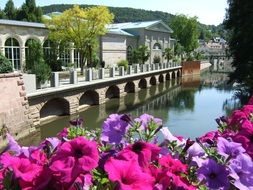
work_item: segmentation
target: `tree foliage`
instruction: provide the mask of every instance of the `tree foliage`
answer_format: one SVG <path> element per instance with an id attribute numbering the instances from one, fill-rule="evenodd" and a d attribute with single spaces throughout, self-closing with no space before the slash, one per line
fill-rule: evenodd
<path id="1" fill-rule="evenodd" d="M 41 8 L 36 6 L 36 4 L 35 0 L 26 0 L 23 4 L 19 10 L 18 10 L 16 19 L 19 20 L 33 22 L 41 22 L 42 16 L 42 10 Z"/>
<path id="2" fill-rule="evenodd" d="M 167 61 L 168 62 L 173 59 L 174 55 L 174 52 L 172 48 L 165 48 L 164 52 L 165 50 L 165 57 Z"/>
<path id="3" fill-rule="evenodd" d="M 229 46 L 230 50 L 233 60 L 232 65 L 235 69 L 233 73 L 230 76 L 231 81 L 237 82 L 242 84 L 248 86 L 252 94 L 253 88 L 253 56 L 252 52 L 253 46 L 253 16 L 252 12 L 253 8 L 253 1 L 241 0 L 228 0 L 229 8 L 228 7 L 225 23 L 226 28 L 228 29 L 231 35 L 229 42 Z"/>
<path id="4" fill-rule="evenodd" d="M 199 35 L 197 27 L 197 18 L 195 17 L 188 17 L 184 15 L 176 15 L 172 20 L 171 24 L 171 28 L 172 28 L 174 32 L 173 35 L 176 39 L 178 39 L 180 44 L 185 48 L 183 49 L 187 52 L 190 52 L 194 50 L 198 45 L 198 39 Z"/>
<path id="5" fill-rule="evenodd" d="M 8 73 L 13 71 L 12 64 L 5 56 L 0 53 L 0 73 Z"/>
<path id="6" fill-rule="evenodd" d="M 12 0 L 8 0 L 5 6 L 4 10 L 4 14 L 7 19 L 14 20 L 16 17 L 16 7 L 15 9 L 14 4 Z"/>
<path id="7" fill-rule="evenodd" d="M 113 16 L 106 7 L 103 7 L 81 8 L 79 6 L 75 6 L 71 9 L 64 11 L 60 16 L 55 16 L 49 20 L 45 20 L 45 24 L 50 30 L 49 38 L 58 41 L 63 41 L 61 40 L 67 41 L 73 43 L 75 48 L 76 48 L 80 55 L 81 69 L 83 69 L 85 63 L 85 59 L 87 59 L 87 64 L 90 65 L 92 64 L 92 58 L 93 52 L 97 50 L 98 37 L 103 35 L 107 32 L 106 25 L 111 23 L 113 19 Z"/>
<path id="8" fill-rule="evenodd" d="M 132 50 L 132 58 L 134 63 L 146 64 L 145 63 L 149 58 L 150 56 L 150 52 L 147 46 L 141 45 L 137 48 Z"/>
<path id="9" fill-rule="evenodd" d="M 32 40 L 28 42 L 28 55 L 26 59 L 26 70 L 31 73 L 35 74 L 38 81 L 39 82 L 43 83 L 47 80 L 48 80 L 51 74 L 51 70 L 49 66 L 45 63 L 44 59 L 43 50 L 40 42 L 39 42 L 35 40 Z"/>
<path id="10" fill-rule="evenodd" d="M 108 7 L 109 9 L 115 16 L 114 22 L 116 23 L 127 22 L 138 22 L 143 21 L 158 20 L 162 20 L 162 21 L 170 26 L 172 20 L 175 16 L 169 13 L 164 12 L 160 11 L 154 11 L 139 9 L 130 8 L 122 7 Z M 206 35 L 207 38 L 209 34 L 211 34 L 211 38 L 216 36 L 220 36 L 224 38 L 225 39 L 227 39 L 227 34 L 224 28 L 223 24 L 217 25 L 219 26 L 211 25 L 207 25 L 197 22 L 199 34 L 203 30 Z M 55 12 L 62 12 L 72 7 L 74 5 L 68 4 L 53 4 L 55 5 L 51 5 L 42 7 L 44 15 L 45 14 Z M 79 6 L 83 8 L 92 7 L 92 5 L 81 5 Z"/>

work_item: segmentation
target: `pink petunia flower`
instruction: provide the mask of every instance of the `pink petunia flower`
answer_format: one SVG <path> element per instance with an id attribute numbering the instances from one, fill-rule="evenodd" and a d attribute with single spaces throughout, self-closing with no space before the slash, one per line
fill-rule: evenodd
<path id="1" fill-rule="evenodd" d="M 49 167 L 53 174 L 53 177 L 57 180 L 64 184 L 65 187 L 70 187 L 70 186 L 78 176 L 82 173 L 86 173 L 97 167 L 99 158 L 99 156 L 96 142 L 90 141 L 86 139 L 83 137 L 79 137 L 69 141 L 65 142 L 57 149 L 56 154 L 52 159 L 50 167 Z"/>
<path id="2" fill-rule="evenodd" d="M 143 172 L 137 162 L 133 160 L 128 161 L 115 159 L 111 157 L 112 158 L 108 159 L 104 166 L 105 170 L 108 174 L 109 178 L 111 181 L 116 183 L 116 189 L 119 190 L 148 190 L 152 190 L 153 188 L 154 183 L 154 179 L 150 174 L 146 173 Z"/>

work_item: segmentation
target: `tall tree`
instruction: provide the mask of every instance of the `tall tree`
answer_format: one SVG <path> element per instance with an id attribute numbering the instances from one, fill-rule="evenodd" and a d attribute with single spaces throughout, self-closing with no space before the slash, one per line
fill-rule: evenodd
<path id="1" fill-rule="evenodd" d="M 76 48 L 80 55 L 81 70 L 83 74 L 83 71 L 86 58 L 87 60 L 87 64 L 92 66 L 92 57 L 93 53 L 96 49 L 98 42 L 98 38 L 103 35 L 107 32 L 106 25 L 111 23 L 114 16 L 109 11 L 106 7 L 79 8 L 79 6 L 75 6 L 71 9 L 64 11 L 60 16 L 55 16 L 51 19 L 45 21 L 45 23 L 50 30 L 49 38 L 60 41 L 63 40 L 73 43 L 75 48 Z"/>
<path id="2" fill-rule="evenodd" d="M 4 10 L 5 16 L 7 19 L 14 20 L 16 17 L 16 7 L 15 9 L 14 4 L 12 0 L 8 0 L 5 6 Z"/>
<path id="3" fill-rule="evenodd" d="M 197 18 L 195 17 L 188 17 L 184 15 L 180 14 L 182 15 L 177 15 L 172 19 L 171 24 L 171 28 L 173 29 L 174 33 L 173 32 L 174 37 L 178 39 L 180 44 L 185 48 L 183 49 L 187 52 L 190 52 L 197 48 L 198 44 L 198 36 L 199 38 L 198 30 L 197 26 L 198 26 Z"/>
<path id="4" fill-rule="evenodd" d="M 0 9 L 0 19 L 4 19 L 5 18 L 5 14 L 3 10 Z"/>
<path id="5" fill-rule="evenodd" d="M 232 65 L 235 69 L 233 73 L 230 76 L 231 81 L 236 82 L 241 84 L 249 89 L 250 93 L 253 93 L 253 56 L 252 52 L 253 46 L 253 11 L 252 13 L 253 7 L 253 1 L 243 0 L 228 0 L 229 7 L 227 11 L 225 22 L 226 29 L 228 29 L 231 36 L 229 40 L 229 47 L 233 60 Z"/>
<path id="6" fill-rule="evenodd" d="M 34 22 L 41 22 L 42 20 L 42 12 L 41 8 L 36 6 L 36 4 L 35 0 L 26 0 L 24 4 L 22 6 L 20 10 L 18 10 L 17 16 L 17 20 L 20 20 Z"/>

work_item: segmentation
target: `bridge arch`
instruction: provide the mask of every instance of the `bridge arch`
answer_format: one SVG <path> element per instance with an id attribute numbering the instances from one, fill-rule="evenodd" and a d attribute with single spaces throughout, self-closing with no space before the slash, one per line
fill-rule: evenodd
<path id="1" fill-rule="evenodd" d="M 154 76 L 153 75 L 150 79 L 150 85 L 156 85 L 157 81 L 156 82 L 156 77 Z"/>
<path id="2" fill-rule="evenodd" d="M 181 77 L 181 71 L 179 69 L 177 72 L 177 78 L 180 77 Z"/>
<path id="3" fill-rule="evenodd" d="M 172 74 L 172 79 L 175 79 L 176 77 L 175 71 L 173 71 Z"/>
<path id="4" fill-rule="evenodd" d="M 134 82 L 130 81 L 126 83 L 124 90 L 124 92 L 130 93 L 134 93 L 135 91 L 135 86 Z"/>
<path id="5" fill-rule="evenodd" d="M 167 79 L 165 80 L 170 80 L 171 78 L 170 77 L 170 73 L 167 73 L 165 78 Z"/>
<path id="6" fill-rule="evenodd" d="M 99 95 L 96 91 L 92 90 L 90 90 L 86 91 L 80 98 L 79 103 L 80 106 L 85 105 L 98 105 L 99 103 Z"/>
<path id="7" fill-rule="evenodd" d="M 163 74 L 160 74 L 158 79 L 159 81 L 159 83 L 163 83 L 164 82 L 164 78 Z"/>
<path id="8" fill-rule="evenodd" d="M 140 89 L 144 89 L 147 88 L 147 80 L 144 78 L 140 80 L 138 84 L 138 86 Z"/>
<path id="9" fill-rule="evenodd" d="M 110 86 L 107 90 L 105 95 L 107 99 L 118 98 L 120 97 L 120 90 L 118 86 L 114 85 Z"/>
<path id="10" fill-rule="evenodd" d="M 53 98 L 46 102 L 42 107 L 40 111 L 40 118 L 43 118 L 51 116 L 56 116 L 69 115 L 70 113 L 70 105 L 68 101 L 66 99 L 62 98 Z"/>

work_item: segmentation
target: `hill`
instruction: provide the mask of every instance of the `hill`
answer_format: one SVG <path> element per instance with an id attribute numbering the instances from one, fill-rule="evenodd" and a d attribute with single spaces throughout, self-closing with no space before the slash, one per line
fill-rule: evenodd
<path id="1" fill-rule="evenodd" d="M 108 7 L 111 12 L 115 15 L 114 21 L 115 23 L 128 22 L 148 21 L 157 20 L 161 20 L 165 23 L 169 25 L 170 25 L 170 22 L 174 16 L 173 14 L 168 13 L 160 11 L 152 11 L 148 10 L 138 9 L 123 7 Z M 211 25 L 207 25 L 199 23 L 199 32 L 202 33 L 206 34 L 211 33 L 209 34 L 209 38 L 215 36 L 220 36 L 226 39 L 223 28 L 222 24 L 217 26 Z M 74 5 L 72 4 L 52 4 L 52 5 L 41 7 L 43 11 L 43 14 L 46 14 L 54 12 L 62 12 L 72 7 Z M 84 8 L 95 6 L 96 5 L 79 5 Z"/>

